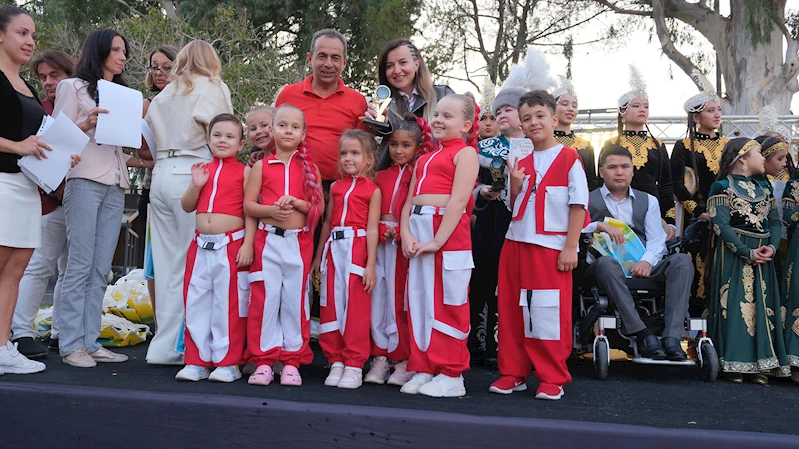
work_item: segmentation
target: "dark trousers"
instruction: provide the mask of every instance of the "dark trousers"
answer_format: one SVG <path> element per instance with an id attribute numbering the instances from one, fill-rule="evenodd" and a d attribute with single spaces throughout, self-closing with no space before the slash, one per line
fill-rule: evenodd
<path id="1" fill-rule="evenodd" d="M 313 276 L 312 274 L 312 287 L 311 292 L 312 296 L 311 305 L 311 317 L 319 319 L 320 315 L 320 297 L 321 275 Z M 325 245 L 324 241 L 320 242 L 322 225 L 326 215 L 326 210 L 321 213 L 320 219 L 314 231 L 314 256 L 319 245 Z M 329 207 L 330 193 L 330 187 L 334 181 L 322 181 L 323 196 L 325 201 L 325 208 Z"/>
<path id="2" fill-rule="evenodd" d="M 653 268 L 649 278 L 666 284 L 665 303 L 665 328 L 662 336 L 681 338 L 684 332 L 684 323 L 688 308 L 688 303 L 693 282 L 694 268 L 689 255 L 678 253 L 669 256 L 661 261 Z M 620 264 L 613 257 L 603 256 L 587 267 L 587 275 L 592 276 L 596 279 L 598 285 L 603 289 L 618 311 L 626 334 L 630 335 L 643 330 L 646 326 L 640 318 L 633 299 L 626 285 L 625 276 Z"/>

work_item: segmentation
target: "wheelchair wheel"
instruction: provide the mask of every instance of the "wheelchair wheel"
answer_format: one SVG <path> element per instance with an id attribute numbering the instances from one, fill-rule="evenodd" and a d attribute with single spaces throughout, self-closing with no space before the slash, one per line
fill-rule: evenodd
<path id="1" fill-rule="evenodd" d="M 596 375 L 598 379 L 603 380 L 607 379 L 609 364 L 609 348 L 606 340 L 597 340 L 594 346 L 593 358 Z"/>
<path id="2" fill-rule="evenodd" d="M 702 380 L 706 382 L 713 382 L 717 379 L 719 371 L 719 359 L 715 348 L 710 342 L 702 342 L 700 349 L 702 356 L 702 364 L 700 368 Z"/>

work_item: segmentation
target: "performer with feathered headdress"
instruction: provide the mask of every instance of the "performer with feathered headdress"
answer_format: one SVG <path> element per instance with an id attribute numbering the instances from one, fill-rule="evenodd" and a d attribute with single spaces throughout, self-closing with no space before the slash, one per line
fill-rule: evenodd
<path id="1" fill-rule="evenodd" d="M 478 139 L 481 141 L 485 139 L 497 136 L 499 133 L 497 126 L 496 119 L 492 110 L 491 111 L 491 106 L 496 96 L 496 87 L 488 76 L 482 90 L 482 95 L 479 102 L 479 106 L 481 113 L 479 119 L 479 128 Z"/>
<path id="2" fill-rule="evenodd" d="M 496 342 L 495 337 L 497 306 L 496 292 L 498 275 L 499 256 L 511 218 L 511 211 L 506 207 L 507 183 L 506 162 L 510 147 L 510 138 L 524 138 L 518 112 L 519 98 L 530 90 L 551 88 L 555 81 L 549 76 L 549 66 L 541 53 L 530 46 L 523 65 L 513 66 L 507 79 L 487 110 L 491 111 L 496 118 L 499 135 L 480 141 L 478 147 L 480 166 L 478 185 L 474 191 L 476 200 L 474 213 L 477 219 L 472 230 L 472 245 L 475 262 L 470 291 L 471 322 L 473 331 L 468 339 L 474 365 L 483 361 L 494 364 L 496 359 Z"/>
<path id="3" fill-rule="evenodd" d="M 630 90 L 620 97 L 618 103 L 618 137 L 609 140 L 604 144 L 603 149 L 612 146 L 621 146 L 628 149 L 633 157 L 634 174 L 631 187 L 654 196 L 658 199 L 662 217 L 669 226 L 668 240 L 676 236 L 675 218 L 676 218 L 672 176 L 668 153 L 663 142 L 651 135 L 647 123 L 649 116 L 649 103 L 645 82 L 636 67 L 630 65 Z"/>
<path id="4" fill-rule="evenodd" d="M 583 138 L 575 135 L 571 128 L 578 114 L 578 101 L 576 92 L 571 82 L 568 78 L 559 75 L 560 81 L 560 86 L 555 89 L 552 94 L 556 101 L 556 114 L 558 118 L 558 123 L 555 128 L 554 133 L 556 141 L 565 146 L 573 148 L 577 151 L 582 160 L 588 183 L 589 190 L 593 190 L 601 185 L 601 181 L 597 178 L 594 149 L 590 142 Z"/>
<path id="5" fill-rule="evenodd" d="M 687 114 L 687 136 L 675 144 L 671 157 L 671 166 L 675 195 L 679 202 L 677 212 L 680 231 L 692 220 L 703 220 L 710 223 L 710 217 L 706 210 L 707 195 L 719 171 L 719 163 L 724 145 L 730 140 L 718 132 L 721 125 L 721 101 L 712 85 L 702 73 L 695 69 L 690 76 L 701 87 L 701 91 L 687 100 L 684 105 L 684 109 Z M 694 298 L 702 299 L 706 298 L 706 283 L 704 278 L 709 238 L 698 238 L 695 245 L 690 245 L 687 250 L 694 263 L 696 271 L 694 278 L 693 294 Z M 706 227 L 701 230 L 708 236 Z"/>

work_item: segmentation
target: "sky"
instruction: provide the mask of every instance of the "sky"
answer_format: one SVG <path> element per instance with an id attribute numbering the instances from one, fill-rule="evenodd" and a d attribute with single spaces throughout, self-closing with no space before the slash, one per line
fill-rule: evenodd
<path id="1" fill-rule="evenodd" d="M 656 36 L 649 43 L 649 34 L 645 31 L 636 31 L 628 36 L 622 44 L 607 49 L 602 45 L 575 47 L 572 65 L 572 81 L 578 94 L 581 109 L 598 109 L 615 107 L 620 96 L 629 90 L 628 77 L 629 73 L 628 65 L 633 62 L 641 72 L 647 82 L 651 116 L 681 116 L 685 114 L 682 108 L 683 102 L 699 91 L 689 77 L 663 54 Z M 550 73 L 554 75 L 566 73 L 566 60 L 564 56 L 547 54 L 546 58 L 550 65 Z M 467 82 L 449 81 L 448 84 L 457 92 L 471 91 L 479 98 L 476 88 Z M 799 0 L 788 0 L 788 9 L 799 9 Z M 799 95 L 795 95 L 792 104 L 792 110 L 799 111 Z M 707 76 L 715 84 L 715 70 Z M 482 79 L 476 83 L 482 87 Z M 670 65 L 673 79 L 670 75 Z"/>

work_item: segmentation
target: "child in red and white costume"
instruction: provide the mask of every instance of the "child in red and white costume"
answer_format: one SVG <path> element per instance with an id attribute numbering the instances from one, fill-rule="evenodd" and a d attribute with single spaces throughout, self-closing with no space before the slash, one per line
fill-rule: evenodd
<path id="1" fill-rule="evenodd" d="M 321 271 L 319 343 L 331 366 L 330 372 L 325 381 L 325 385 L 354 390 L 362 385 L 362 369 L 369 356 L 370 348 L 370 294 L 376 282 L 376 257 L 379 238 L 378 227 L 380 216 L 381 192 L 372 179 L 376 162 L 376 144 L 372 135 L 360 130 L 348 130 L 343 133 L 339 142 L 339 167 L 343 178 L 331 184 L 329 202 L 321 236 L 326 243 L 320 246 L 315 257 L 313 267 Z"/>
<path id="2" fill-rule="evenodd" d="M 275 111 L 270 129 L 275 145 L 274 153 L 268 153 L 254 164 L 245 196 L 245 212 L 260 220 L 255 237 L 255 259 L 251 267 L 251 300 L 249 305 L 248 336 L 249 361 L 258 366 L 247 382 L 254 385 L 269 385 L 274 378 L 273 365 L 279 360 L 282 364 L 280 383 L 285 386 L 299 386 L 303 383 L 298 368 L 313 361 L 313 353 L 309 346 L 310 333 L 308 291 L 308 276 L 313 256 L 313 231 L 324 207 L 318 168 L 311 160 L 305 143 L 306 125 L 302 110 L 285 104 Z"/>
<path id="3" fill-rule="evenodd" d="M 533 142 L 535 151 L 520 161 L 508 161 L 510 176 L 510 202 L 513 206 L 512 219 L 500 257 L 498 293 L 498 365 L 501 378 L 492 384 L 489 391 L 504 394 L 526 390 L 526 380 L 533 367 L 540 382 L 535 398 L 556 400 L 563 396 L 563 385 L 571 381 L 566 363 L 572 348 L 572 271 L 577 265 L 578 243 L 581 230 L 588 224 L 588 187 L 582 162 L 576 150 L 558 144 L 552 131 L 557 122 L 554 98 L 543 90 L 528 92 L 520 98 L 518 110 L 524 132 Z"/>
<path id="4" fill-rule="evenodd" d="M 433 136 L 438 142 L 435 150 L 419 158 L 412 178 L 409 197 L 402 212 L 400 228 L 403 252 L 410 259 L 407 292 L 411 338 L 411 353 L 407 369 L 417 373 L 402 387 L 401 392 L 409 394 L 422 394 L 435 397 L 455 397 L 465 395 L 462 372 L 469 368 L 469 354 L 466 340 L 470 330 L 470 314 L 468 302 L 468 289 L 473 263 L 471 250 L 470 217 L 466 212 L 478 172 L 479 164 L 475 147 L 478 128 L 473 100 L 467 96 L 451 94 L 438 101 L 431 124 Z M 464 143 L 463 135 L 468 135 L 469 144 Z"/>
<path id="5" fill-rule="evenodd" d="M 371 353 L 373 357 L 369 371 L 364 378 L 365 383 L 385 384 L 390 370 L 389 361 L 395 362 L 394 371 L 388 379 L 388 384 L 403 386 L 414 374 L 406 370 L 410 352 L 410 341 L 405 290 L 408 268 L 408 260 L 402 252 L 399 228 L 399 218 L 407 198 L 416 154 L 424 154 L 432 148 L 430 127 L 424 119 L 409 114 L 395 123 L 392 133 L 384 138 L 385 149 L 377 165 L 378 169 L 375 179 L 382 196 L 376 271 L 377 281 L 371 296 L 371 332 L 372 340 Z"/>
<path id="6" fill-rule="evenodd" d="M 183 209 L 187 212 L 196 211 L 196 235 L 188 250 L 184 287 L 185 315 L 185 367 L 177 373 L 176 380 L 197 381 L 204 379 L 221 382 L 232 382 L 242 377 L 238 365 L 242 363 L 246 336 L 247 305 L 249 300 L 248 268 L 253 258 L 253 240 L 256 223 L 255 218 L 245 217 L 243 209 L 244 191 L 250 169 L 235 159 L 244 144 L 242 123 L 232 114 L 221 114 L 211 121 L 209 127 L 209 146 L 214 158 L 210 163 L 197 163 L 192 166 L 192 182 L 181 200 Z"/>

